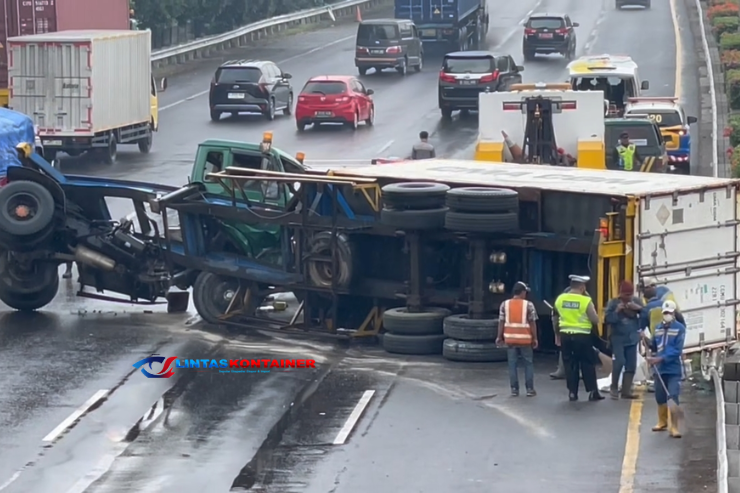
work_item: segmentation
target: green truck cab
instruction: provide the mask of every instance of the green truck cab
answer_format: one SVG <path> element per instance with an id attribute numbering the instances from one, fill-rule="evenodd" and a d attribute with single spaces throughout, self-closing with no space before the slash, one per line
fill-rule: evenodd
<path id="1" fill-rule="evenodd" d="M 253 143 L 216 139 L 210 139 L 203 142 L 198 146 L 190 178 L 191 183 L 202 184 L 206 193 L 213 199 L 222 198 L 230 202 L 234 198 L 240 202 L 246 202 L 268 208 L 272 206 L 279 209 L 285 207 L 293 195 L 289 186 L 284 182 L 231 181 L 225 186 L 211 175 L 229 168 L 243 168 L 262 171 L 304 174 L 307 170 L 299 160 L 277 149 L 272 147 L 272 133 L 266 131 L 261 142 Z M 275 265 L 281 265 L 280 242 L 280 225 L 266 224 L 255 227 L 233 221 L 219 220 L 227 237 L 221 236 L 216 241 L 223 242 L 218 246 L 221 251 L 237 253 Z M 228 189 L 236 183 L 240 186 L 239 190 Z"/>
<path id="2" fill-rule="evenodd" d="M 614 150 L 619 144 L 620 135 L 624 132 L 628 134 L 632 143 L 636 145 L 637 151 L 643 161 L 642 167 L 635 167 L 634 171 L 641 172 L 652 172 L 663 173 L 667 172 L 669 167 L 667 151 L 661 132 L 657 125 L 647 118 L 634 118 L 610 118 L 605 120 L 605 133 L 604 138 L 606 154 L 606 168 L 610 170 L 620 170 L 619 165 L 614 156 Z"/>

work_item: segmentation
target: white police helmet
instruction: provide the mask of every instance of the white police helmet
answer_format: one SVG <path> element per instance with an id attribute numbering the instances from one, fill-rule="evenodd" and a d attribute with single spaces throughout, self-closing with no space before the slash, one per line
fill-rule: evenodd
<path id="1" fill-rule="evenodd" d="M 675 302 L 671 300 L 668 300 L 663 302 L 662 307 L 662 312 L 665 313 L 671 313 L 671 314 L 675 312 L 677 307 Z"/>

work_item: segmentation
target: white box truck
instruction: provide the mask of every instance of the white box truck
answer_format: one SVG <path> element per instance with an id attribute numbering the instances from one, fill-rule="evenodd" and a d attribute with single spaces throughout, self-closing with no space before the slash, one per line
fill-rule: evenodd
<path id="1" fill-rule="evenodd" d="M 152 144 L 152 134 L 156 127 L 157 89 L 151 75 L 151 31 L 105 30 L 78 30 L 14 37 L 8 39 L 10 108 L 29 115 L 35 123 L 48 160 L 53 160 L 60 150 L 72 156 L 95 150 L 109 164 L 115 162 L 119 144 L 137 144 L 141 152 L 148 153 Z"/>

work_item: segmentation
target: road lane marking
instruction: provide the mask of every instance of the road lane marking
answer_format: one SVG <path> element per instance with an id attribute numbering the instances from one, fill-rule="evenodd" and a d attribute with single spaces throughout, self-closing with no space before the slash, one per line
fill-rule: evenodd
<path id="1" fill-rule="evenodd" d="M 2 491 L 6 489 L 19 478 L 23 470 L 19 470 L 14 473 L 6 482 L 1 485 L 0 486 L 0 491 Z"/>
<path id="2" fill-rule="evenodd" d="M 669 4 L 674 31 L 676 53 L 675 58 L 676 71 L 675 76 L 675 97 L 681 100 L 682 96 L 682 90 L 683 52 L 681 35 L 679 27 L 678 17 L 676 4 L 676 0 L 670 0 Z"/>
<path id="3" fill-rule="evenodd" d="M 358 422 L 375 393 L 374 389 L 365 391 L 336 437 L 333 442 L 333 445 L 343 445 L 347 440 L 351 432 Z"/>
<path id="4" fill-rule="evenodd" d="M 340 43 L 348 41 L 355 38 L 356 35 L 353 35 L 338 39 L 320 46 L 276 62 L 279 65 L 314 53 L 325 49 Z M 211 89 L 202 91 L 183 99 L 179 100 L 167 105 L 160 107 L 158 111 L 161 112 L 175 107 L 192 100 L 203 96 L 209 93 Z"/>
<path id="5" fill-rule="evenodd" d="M 619 493 L 634 493 L 634 487 L 640 444 L 640 435 L 641 421 L 644 402 L 643 399 L 644 395 L 643 392 L 638 392 L 638 398 L 632 401 L 630 409 L 624 455 L 621 474 Z"/>
<path id="6" fill-rule="evenodd" d="M 69 428 L 81 417 L 89 411 L 89 409 L 95 405 L 109 394 L 109 390 L 104 389 L 98 391 L 80 407 L 73 412 L 54 429 L 41 440 L 44 442 L 53 442 L 64 432 Z"/>
<path id="7" fill-rule="evenodd" d="M 381 154 L 386 151 L 393 145 L 394 141 L 395 140 L 391 140 L 388 142 L 382 147 L 377 151 L 377 154 Z"/>

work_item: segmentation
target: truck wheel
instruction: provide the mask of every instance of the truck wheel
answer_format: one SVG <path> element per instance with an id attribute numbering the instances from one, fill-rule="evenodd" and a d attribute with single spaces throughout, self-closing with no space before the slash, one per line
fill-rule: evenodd
<path id="1" fill-rule="evenodd" d="M 140 152 L 146 154 L 150 153 L 153 141 L 153 129 L 154 128 L 150 127 L 148 133 L 148 134 L 145 138 L 141 139 L 137 142 L 138 146 Z"/>
<path id="2" fill-rule="evenodd" d="M 51 163 L 57 159 L 58 150 L 54 149 L 45 149 L 43 152 L 43 156 L 45 160 Z"/>
<path id="3" fill-rule="evenodd" d="M 45 187 L 38 183 L 29 181 L 16 181 L 9 183 L 0 189 L 0 231 L 6 235 L 17 237 L 26 237 L 38 234 L 50 227 L 54 218 L 55 208 L 55 203 L 51 194 Z"/>
<path id="4" fill-rule="evenodd" d="M 439 335 L 443 333 L 443 320 L 450 315 L 451 311 L 443 308 L 433 307 L 424 308 L 419 312 L 409 312 L 407 308 L 404 307 L 400 308 L 393 308 L 385 311 L 383 315 L 383 326 L 386 331 L 398 335 Z"/>
<path id="5" fill-rule="evenodd" d="M 384 205 L 388 208 L 397 209 L 413 209 L 417 210 L 430 209 L 434 209 L 444 207 L 446 193 L 450 190 L 449 186 L 443 184 L 424 182 L 407 182 L 405 183 L 390 184 L 382 187 L 382 196 Z"/>
<path id="6" fill-rule="evenodd" d="M 443 322 L 443 331 L 446 336 L 453 339 L 463 341 L 495 341 L 498 335 L 498 319 L 472 319 L 466 314 L 459 314 L 457 315 L 451 315 L 445 318 Z"/>
<path id="7" fill-rule="evenodd" d="M 385 225 L 404 230 L 435 230 L 444 228 L 445 218 L 450 209 L 446 208 L 419 210 L 407 210 L 381 209 L 381 223 Z"/>
<path id="8" fill-rule="evenodd" d="M 110 165 L 114 164 L 117 160 L 117 141 L 114 135 L 112 133 L 109 138 L 108 146 L 105 151 L 104 158 L 104 162 Z"/>
<path id="9" fill-rule="evenodd" d="M 0 252 L 0 288 L 19 295 L 30 294 L 40 291 L 39 286 L 46 286 L 53 283 L 55 278 L 58 280 L 58 267 L 56 263 L 48 262 L 34 262 L 27 268 L 20 263 L 16 262 L 14 257 L 7 252 Z"/>
<path id="10" fill-rule="evenodd" d="M 453 110 L 448 108 L 441 108 L 442 119 L 446 121 L 448 121 L 452 120 L 452 116 Z"/>
<path id="11" fill-rule="evenodd" d="M 451 361 L 464 362 L 500 362 L 507 361 L 507 352 L 505 348 L 498 347 L 495 342 L 481 342 L 461 341 L 453 339 L 446 339 L 443 344 L 443 357 Z"/>
<path id="12" fill-rule="evenodd" d="M 386 333 L 382 335 L 382 346 L 387 352 L 395 354 L 414 355 L 429 355 L 440 354 L 442 351 L 442 347 L 445 335 L 401 335 L 390 333 Z"/>
<path id="13" fill-rule="evenodd" d="M 319 287 L 328 288 L 332 287 L 345 288 L 349 286 L 353 279 L 355 258 L 354 249 L 347 235 L 339 234 L 335 238 L 336 248 L 336 263 L 338 272 L 332 271 L 332 251 L 333 233 L 325 231 L 317 234 L 310 240 L 309 251 L 311 256 L 322 256 L 327 260 L 321 259 L 310 260 L 308 266 L 308 277 L 312 284 Z"/>
<path id="14" fill-rule="evenodd" d="M 52 302 L 58 292 L 59 282 L 59 278 L 56 274 L 51 283 L 47 284 L 41 289 L 31 293 L 20 293 L 9 290 L 4 287 L 0 287 L 0 300 L 10 308 L 20 311 L 34 311 L 42 308 Z"/>
<path id="15" fill-rule="evenodd" d="M 445 222 L 445 228 L 452 231 L 465 232 L 480 232 L 484 233 L 507 232 L 515 231 L 519 229 L 519 218 L 517 213 L 500 213 L 496 214 L 484 213 L 473 213 L 447 212 Z"/>
<path id="16" fill-rule="evenodd" d="M 197 312 L 205 322 L 217 325 L 220 324 L 230 305 L 232 311 L 238 311 L 243 315 L 252 316 L 260 305 L 261 301 L 257 284 L 225 276 L 221 276 L 208 272 L 201 272 L 196 279 L 192 289 L 193 302 Z M 249 288 L 249 296 L 246 295 Z M 235 295 L 239 298 L 234 300 Z"/>
<path id="17" fill-rule="evenodd" d="M 451 211 L 458 212 L 484 212 L 488 213 L 511 212 L 517 212 L 519 208 L 519 200 L 518 193 L 514 190 L 480 187 L 462 187 L 449 190 L 446 195 L 446 205 Z"/>

